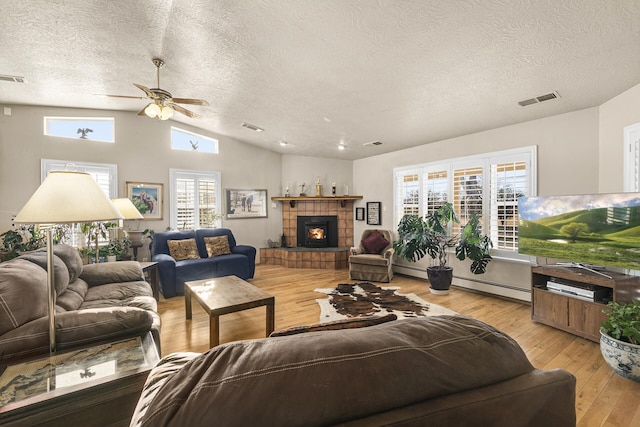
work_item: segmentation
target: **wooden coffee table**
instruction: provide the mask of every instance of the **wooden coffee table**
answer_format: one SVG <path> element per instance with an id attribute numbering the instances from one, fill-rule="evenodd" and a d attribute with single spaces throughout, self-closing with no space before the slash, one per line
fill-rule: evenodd
<path id="1" fill-rule="evenodd" d="M 191 301 L 193 296 L 210 316 L 210 347 L 218 346 L 219 342 L 219 316 L 225 314 L 236 312 L 261 306 L 266 306 L 266 337 L 273 332 L 275 324 L 275 301 L 273 296 L 252 285 L 236 276 L 227 276 L 215 278 L 185 282 L 185 303 L 186 319 L 192 319 Z"/>

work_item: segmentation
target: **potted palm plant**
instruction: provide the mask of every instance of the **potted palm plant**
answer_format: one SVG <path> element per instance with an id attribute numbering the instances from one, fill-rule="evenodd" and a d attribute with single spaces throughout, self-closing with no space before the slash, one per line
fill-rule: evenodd
<path id="1" fill-rule="evenodd" d="M 478 215 L 473 214 L 457 236 L 450 231 L 450 224 L 460 222 L 451 203 L 444 203 L 439 209 L 422 217 L 415 215 L 405 215 L 401 220 L 398 226 L 399 239 L 393 244 L 396 255 L 401 258 L 410 261 L 415 262 L 428 255 L 435 261 L 435 265 L 429 266 L 427 272 L 430 284 L 430 292 L 438 294 L 447 293 L 452 282 L 453 270 L 448 264 L 448 250 L 454 248 L 456 256 L 460 261 L 469 258 L 472 262 L 469 270 L 475 274 L 483 274 L 491 258 L 490 251 L 492 244 L 489 237 L 481 233 Z"/>
<path id="2" fill-rule="evenodd" d="M 608 318 L 601 323 L 600 335 L 601 333 L 600 346 L 601 352 L 605 360 L 616 374 L 640 383 L 640 303 L 636 301 L 630 304 L 622 304 L 611 301 L 603 312 Z"/>

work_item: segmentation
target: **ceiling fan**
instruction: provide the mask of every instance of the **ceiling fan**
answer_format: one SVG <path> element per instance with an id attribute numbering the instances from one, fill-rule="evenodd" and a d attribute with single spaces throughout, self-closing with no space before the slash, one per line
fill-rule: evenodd
<path id="1" fill-rule="evenodd" d="M 191 118 L 200 118 L 201 116 L 177 104 L 187 104 L 209 106 L 207 100 L 187 98 L 179 98 L 173 97 L 171 93 L 165 90 L 160 88 L 160 69 L 164 64 L 164 60 L 157 58 L 153 58 L 152 61 L 157 70 L 157 88 L 148 88 L 139 84 L 134 83 L 132 84 L 144 92 L 147 96 L 103 95 L 108 97 L 142 99 L 148 99 L 152 101 L 140 111 L 137 115 L 146 115 L 151 118 L 157 117 L 161 120 L 166 120 L 172 117 L 174 110 Z"/>

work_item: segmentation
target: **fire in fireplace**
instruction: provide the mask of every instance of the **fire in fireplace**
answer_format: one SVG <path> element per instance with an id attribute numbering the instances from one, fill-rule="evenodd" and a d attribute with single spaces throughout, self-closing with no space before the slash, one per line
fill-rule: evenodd
<path id="1" fill-rule="evenodd" d="M 297 216 L 297 246 L 313 248 L 324 247 L 337 247 L 338 238 L 337 231 L 337 216 Z"/>

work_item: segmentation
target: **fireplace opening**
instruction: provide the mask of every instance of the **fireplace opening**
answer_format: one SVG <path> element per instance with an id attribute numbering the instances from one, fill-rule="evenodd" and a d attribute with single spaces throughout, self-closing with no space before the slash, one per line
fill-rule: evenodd
<path id="1" fill-rule="evenodd" d="M 297 246 L 302 247 L 314 248 L 333 247 L 337 247 L 338 238 L 337 233 L 337 216 L 297 216 Z"/>

